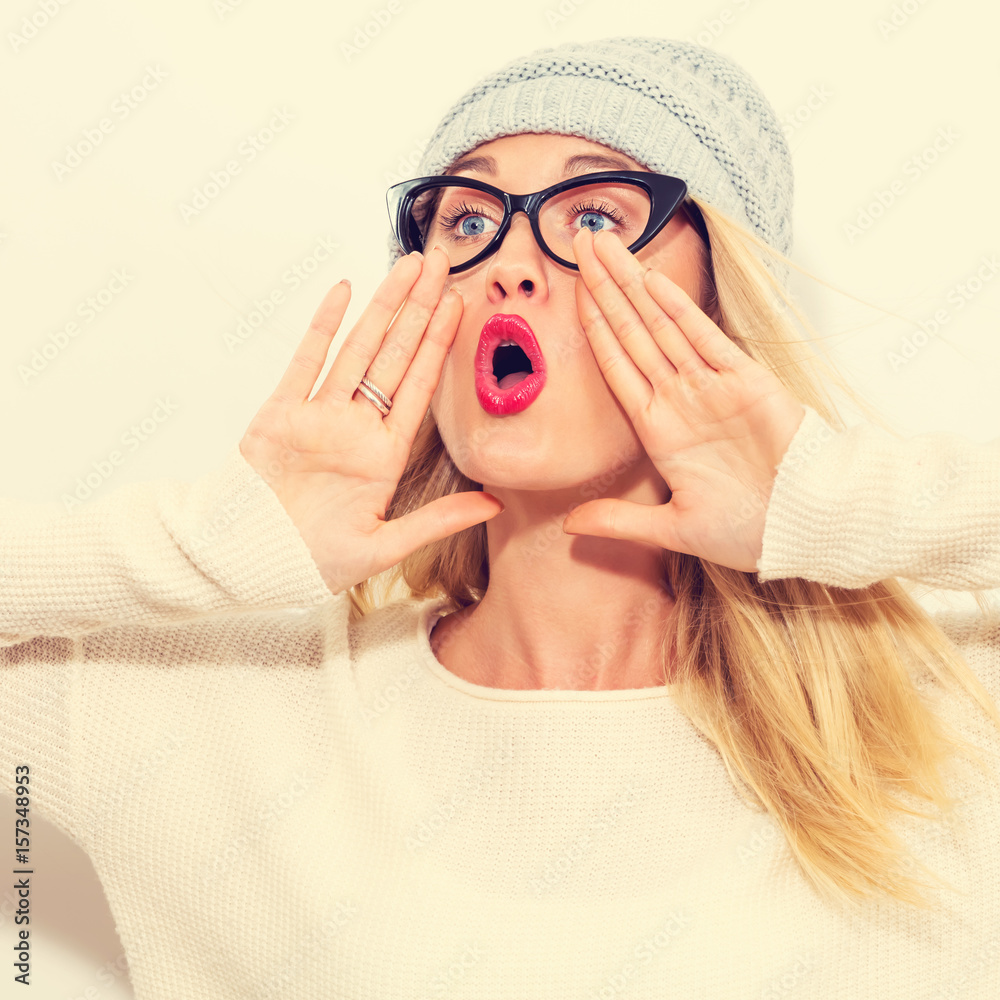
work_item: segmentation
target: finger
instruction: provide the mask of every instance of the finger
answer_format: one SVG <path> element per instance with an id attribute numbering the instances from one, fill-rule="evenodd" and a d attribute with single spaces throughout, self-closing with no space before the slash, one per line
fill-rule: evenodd
<path id="1" fill-rule="evenodd" d="M 343 319 L 351 296 L 350 285 L 342 281 L 332 287 L 327 293 L 315 314 L 289 365 L 273 393 L 273 398 L 283 402 L 301 402 L 308 398 L 326 361 L 330 345 Z"/>
<path id="2" fill-rule="evenodd" d="M 644 276 L 646 287 L 662 309 L 674 322 L 692 347 L 709 366 L 718 371 L 739 371 L 753 360 L 735 345 L 723 332 L 678 285 L 660 272 L 651 269 Z"/>
<path id="3" fill-rule="evenodd" d="M 648 380 L 638 369 L 615 335 L 582 278 L 576 281 L 576 295 L 578 312 L 602 374 L 630 418 L 649 401 L 652 391 Z"/>
<path id="4" fill-rule="evenodd" d="M 401 517 L 389 520 L 379 530 L 379 561 L 387 567 L 396 565 L 417 549 L 489 519 L 504 510 L 503 504 L 493 495 L 479 490 L 445 495 Z"/>
<path id="5" fill-rule="evenodd" d="M 373 360 L 364 374 L 392 400 L 418 350 L 433 315 L 440 304 L 444 283 L 449 271 L 450 263 L 444 250 L 436 245 L 424 258 L 420 276 L 407 297 L 402 309 L 392 322 Z"/>
<path id="6" fill-rule="evenodd" d="M 632 294 L 637 296 L 641 293 L 651 306 L 656 305 L 643 287 L 641 269 L 617 238 L 604 233 L 602 241 L 592 235 L 574 237 L 574 251 L 581 276 L 617 339 L 637 368 L 655 388 L 676 371 L 653 338 L 642 318 L 619 282 L 632 286 Z M 620 267 L 617 277 L 612 274 L 595 252 L 597 242 L 614 243 L 633 261 L 635 269 Z"/>
<path id="7" fill-rule="evenodd" d="M 619 240 L 606 238 L 594 239 L 593 247 L 596 255 L 628 297 L 642 319 L 646 331 L 675 370 L 686 374 L 705 364 L 676 323 L 662 308 L 645 286 L 644 276 L 647 270 Z"/>
<path id="8" fill-rule="evenodd" d="M 657 504 L 647 505 L 617 498 L 602 498 L 584 503 L 572 510 L 564 519 L 563 531 L 568 534 L 588 535 L 637 541 L 673 549 L 676 541 L 670 528 L 674 512 L 666 505 Z"/>
<path id="9" fill-rule="evenodd" d="M 386 330 L 421 273 L 423 257 L 415 251 L 398 261 L 379 285 L 371 301 L 353 327 L 338 351 L 327 375 L 316 394 L 329 401 L 346 402 L 352 398 L 383 340 Z"/>
<path id="10" fill-rule="evenodd" d="M 397 429 L 408 440 L 412 441 L 425 415 L 440 378 L 444 362 L 456 334 L 463 310 L 463 303 L 459 293 L 452 288 L 443 296 L 433 315 L 414 358 L 406 372 L 392 400 L 393 405 L 383 421 Z"/>

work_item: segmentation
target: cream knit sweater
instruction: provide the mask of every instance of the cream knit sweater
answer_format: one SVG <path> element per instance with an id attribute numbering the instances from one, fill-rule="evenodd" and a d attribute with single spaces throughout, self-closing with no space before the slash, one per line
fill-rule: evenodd
<path id="1" fill-rule="evenodd" d="M 31 767 L 32 808 L 52 819 L 89 854 L 108 897 L 139 1000 L 213 1000 L 273 998 L 525 1000 L 663 998 L 835 1000 L 995 999 L 1000 996 L 1000 789 L 972 771 L 962 773 L 960 823 L 898 826 L 921 858 L 955 887 L 930 914 L 885 901 L 851 909 L 825 906 L 805 882 L 774 822 L 739 797 L 717 752 L 676 707 L 667 688 L 607 691 L 502 690 L 466 683 L 433 659 L 428 640 L 438 603 L 399 600 L 349 626 L 346 596 L 331 597 L 304 543 L 273 493 L 235 448 L 217 470 L 192 484 L 162 481 L 125 487 L 73 514 L 8 501 L 0 510 L 0 787 L 12 795 L 15 765 Z M 894 575 L 956 591 L 1000 586 L 1000 449 L 933 434 L 902 443 L 865 426 L 835 435 L 809 410 L 779 470 L 765 531 L 761 577 L 801 576 L 849 588 Z M 994 697 L 1000 698 L 1000 616 L 960 599 L 934 612 Z M 1000 739 L 968 706 L 928 688 L 950 722 L 995 753 Z"/>

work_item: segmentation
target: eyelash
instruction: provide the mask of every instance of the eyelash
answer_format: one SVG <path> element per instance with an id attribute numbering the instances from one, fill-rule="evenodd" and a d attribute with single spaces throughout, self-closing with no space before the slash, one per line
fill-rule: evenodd
<path id="1" fill-rule="evenodd" d="M 570 216 L 575 217 L 585 212 L 596 212 L 607 216 L 617 225 L 624 225 L 626 220 L 613 208 L 605 203 L 599 207 L 593 204 L 579 204 L 570 209 Z M 487 213 L 475 209 L 463 203 L 448 216 L 439 220 L 439 224 L 449 232 L 455 227 L 459 220 L 468 215 L 483 215 Z M 476 237 L 457 234 L 454 239 L 472 239 Z"/>
<path id="2" fill-rule="evenodd" d="M 441 219 L 439 224 L 444 228 L 450 232 L 456 225 L 459 220 L 467 215 L 484 215 L 485 213 L 481 211 L 477 211 L 463 202 L 463 205 L 453 211 L 449 216 Z M 470 239 L 475 237 L 462 236 L 460 233 L 457 238 L 461 239 L 466 238 Z"/>
<path id="3" fill-rule="evenodd" d="M 622 215 L 606 203 L 600 207 L 592 205 L 578 205 L 571 209 L 571 214 L 574 218 L 581 213 L 591 211 L 606 215 L 617 225 L 624 225 L 626 221 Z"/>

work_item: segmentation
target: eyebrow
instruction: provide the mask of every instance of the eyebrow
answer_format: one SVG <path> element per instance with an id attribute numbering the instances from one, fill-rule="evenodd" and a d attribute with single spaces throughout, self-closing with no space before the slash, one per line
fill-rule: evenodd
<path id="1" fill-rule="evenodd" d="M 564 174 L 574 174 L 589 170 L 635 170 L 634 165 L 620 157 L 601 154 L 578 154 L 569 157 L 565 162 L 563 169 Z M 496 158 L 488 155 L 470 155 L 461 158 L 444 171 L 444 175 L 452 175 L 462 171 L 476 171 L 495 177 L 498 171 Z"/>

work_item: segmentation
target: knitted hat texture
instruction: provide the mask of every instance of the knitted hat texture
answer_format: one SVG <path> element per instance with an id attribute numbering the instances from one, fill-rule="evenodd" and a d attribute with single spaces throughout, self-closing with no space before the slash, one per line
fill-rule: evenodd
<path id="1" fill-rule="evenodd" d="M 441 119 L 421 157 L 415 176 L 439 175 L 460 156 L 491 139 L 528 132 L 576 135 L 625 153 L 647 169 L 679 177 L 687 183 L 690 194 L 713 206 L 787 256 L 792 244 L 791 218 L 793 175 L 790 154 L 777 115 L 752 78 L 736 63 L 711 49 L 677 40 L 642 37 L 622 37 L 543 48 L 509 63 L 470 88 Z M 403 253 L 395 239 L 390 236 L 390 267 Z"/>

